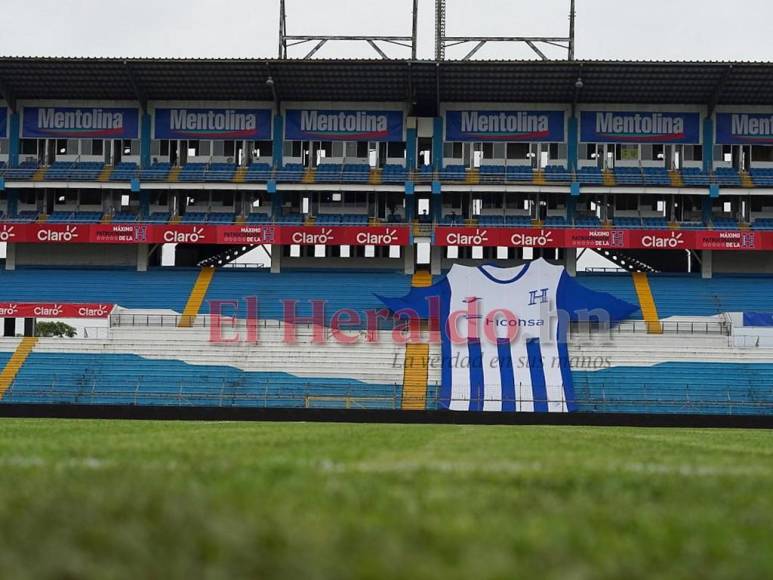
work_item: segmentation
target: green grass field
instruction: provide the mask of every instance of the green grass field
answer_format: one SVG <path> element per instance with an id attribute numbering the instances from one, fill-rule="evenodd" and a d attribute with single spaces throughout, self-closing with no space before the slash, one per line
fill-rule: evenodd
<path id="1" fill-rule="evenodd" d="M 46 579 L 364 579 L 602 579 L 721 578 L 750 580 L 773 577 L 773 433 L 746 431 L 606 429 L 588 428 L 106 422 L 0 420 L 0 576 L 3 580 Z"/>

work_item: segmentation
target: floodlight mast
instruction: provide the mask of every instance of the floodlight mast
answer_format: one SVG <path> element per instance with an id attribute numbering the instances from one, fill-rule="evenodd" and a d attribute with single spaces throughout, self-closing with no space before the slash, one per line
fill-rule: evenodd
<path id="1" fill-rule="evenodd" d="M 568 60 L 572 62 L 575 58 L 575 23 L 576 17 L 575 0 L 571 0 L 570 4 L 569 27 L 569 37 L 547 37 L 533 36 L 511 37 L 459 36 L 446 36 L 446 0 L 435 0 L 435 37 L 436 41 L 435 54 L 435 60 L 440 61 L 446 60 L 446 48 L 474 43 L 474 45 L 461 60 L 471 60 L 487 43 L 514 43 L 525 44 L 535 52 L 541 60 L 551 60 L 543 49 L 547 46 L 557 47 L 566 51 Z"/>
<path id="2" fill-rule="evenodd" d="M 418 16 L 418 0 L 413 0 L 412 29 L 412 36 L 334 35 L 287 35 L 286 0 L 280 0 L 279 45 L 278 55 L 280 59 L 288 59 L 288 49 L 297 46 L 316 43 L 301 59 L 312 59 L 320 49 L 330 42 L 363 42 L 367 44 L 377 53 L 380 58 L 387 60 L 392 59 L 385 50 L 388 46 L 392 47 L 396 46 L 410 49 L 410 58 L 415 61 L 417 57 Z"/>

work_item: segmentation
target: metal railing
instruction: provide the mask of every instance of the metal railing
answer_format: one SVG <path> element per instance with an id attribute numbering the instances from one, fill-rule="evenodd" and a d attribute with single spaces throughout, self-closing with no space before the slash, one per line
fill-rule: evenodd
<path id="1" fill-rule="evenodd" d="M 0 404 L 91 404 L 125 406 L 215 407 L 230 408 L 344 409 L 395 410 L 422 407 L 431 411 L 442 409 L 449 405 L 453 410 L 486 409 L 488 400 L 483 399 L 458 398 L 442 403 L 437 385 L 431 385 L 425 398 L 415 399 L 403 398 L 401 385 L 391 385 L 391 392 L 381 392 L 371 395 L 338 386 L 315 385 L 296 383 L 278 387 L 270 382 L 248 385 L 235 381 L 223 381 L 221 385 L 205 387 L 186 385 L 182 379 L 165 388 L 156 387 L 164 378 L 142 378 L 133 385 L 110 390 L 99 387 L 97 377 L 90 373 L 74 386 L 53 377 L 49 383 L 33 386 L 17 381 L 9 388 Z M 528 395 L 517 399 L 507 398 L 500 404 L 513 412 L 529 412 L 533 410 L 565 411 L 570 407 L 581 413 L 690 414 L 736 415 L 741 414 L 773 415 L 773 394 L 749 386 L 743 399 L 739 399 L 740 391 L 732 392 L 726 388 L 697 388 L 688 384 L 677 387 L 670 385 L 665 390 L 662 386 L 638 385 L 636 389 L 621 390 L 618 385 L 593 385 L 594 395 L 582 393 L 589 385 L 574 385 L 579 394 L 573 401 L 559 400 L 551 401 L 536 399 Z"/>
<path id="2" fill-rule="evenodd" d="M 590 187 L 605 186 L 602 174 L 586 174 L 569 171 L 517 170 L 522 166 L 484 166 L 473 171 L 446 168 L 438 171 L 426 169 L 406 169 L 395 165 L 393 170 L 368 167 L 368 171 L 351 171 L 352 164 L 339 166 L 335 170 L 315 168 L 289 167 L 275 169 L 251 166 L 234 166 L 230 168 L 190 165 L 179 167 L 152 167 L 148 168 L 114 167 L 109 175 L 103 177 L 110 182 L 128 182 L 134 179 L 151 182 L 190 183 L 264 183 L 272 179 L 281 182 L 301 183 L 306 180 L 316 184 L 360 184 L 377 183 L 387 185 L 402 185 L 407 181 L 426 186 L 437 180 L 448 184 L 533 185 L 567 185 L 577 182 Z M 8 181 L 30 181 L 41 171 L 38 177 L 46 181 L 99 181 L 105 166 L 90 167 L 30 166 L 10 167 L 0 170 L 0 174 Z M 710 173 L 697 176 L 685 175 L 683 187 L 707 187 L 711 184 L 741 187 L 740 177 Z M 642 174 L 621 174 L 614 187 L 672 187 L 671 183 L 663 183 L 662 175 L 652 176 Z M 759 187 L 773 186 L 773 178 L 756 175 L 754 183 Z"/>
<path id="3" fill-rule="evenodd" d="M 570 325 L 570 336 L 578 336 L 582 335 L 591 336 L 630 334 L 678 335 L 711 335 L 730 336 L 732 329 L 731 322 L 723 320 L 668 320 L 656 322 L 629 320 L 612 325 L 593 322 L 575 322 Z"/>

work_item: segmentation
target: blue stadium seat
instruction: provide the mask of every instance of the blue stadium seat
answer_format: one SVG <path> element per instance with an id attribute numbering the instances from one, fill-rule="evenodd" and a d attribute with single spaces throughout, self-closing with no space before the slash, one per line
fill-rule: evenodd
<path id="1" fill-rule="evenodd" d="M 603 185 L 603 175 L 601 171 L 598 167 L 582 167 L 576 172 L 577 180 L 581 185 Z"/>
<path id="2" fill-rule="evenodd" d="M 567 222 L 565 216 L 547 216 L 544 221 L 544 224 L 546 227 L 557 228 L 567 227 Z"/>
<path id="3" fill-rule="evenodd" d="M 138 221 L 138 215 L 131 212 L 117 212 L 112 219 L 112 223 L 123 224 L 134 223 Z"/>
<path id="4" fill-rule="evenodd" d="M 138 177 L 138 167 L 136 163 L 132 162 L 121 162 L 114 167 L 112 172 L 110 175 L 110 181 L 114 181 L 118 182 L 125 181 L 129 181 L 133 178 Z"/>
<path id="5" fill-rule="evenodd" d="M 750 170 L 750 174 L 754 183 L 758 187 L 773 187 L 773 168 L 753 168 Z"/>
<path id="6" fill-rule="evenodd" d="M 343 177 L 343 181 L 347 183 L 368 183 L 370 178 L 370 173 L 371 169 L 369 165 L 360 163 L 361 164 L 350 164 L 344 165 L 342 171 Z"/>
<path id="7" fill-rule="evenodd" d="M 248 216 L 246 220 L 248 224 L 256 224 L 254 225 L 263 224 L 268 224 L 272 222 L 271 216 L 265 213 L 253 213 Z"/>
<path id="8" fill-rule="evenodd" d="M 505 225 L 509 227 L 528 227 L 532 225 L 532 221 L 531 217 L 527 216 L 505 216 Z"/>
<path id="9" fill-rule="evenodd" d="M 271 166 L 266 163 L 254 163 L 248 167 L 245 178 L 245 182 L 250 183 L 263 183 L 271 179 L 273 172 Z"/>
<path id="10" fill-rule="evenodd" d="M 645 167 L 643 170 L 644 184 L 648 186 L 659 187 L 668 187 L 672 185 L 670 176 L 667 170 L 662 167 Z"/>
<path id="11" fill-rule="evenodd" d="M 142 181 L 153 182 L 162 182 L 168 179 L 171 168 L 171 163 L 154 163 L 151 167 L 140 171 L 140 178 Z"/>
<path id="12" fill-rule="evenodd" d="M 204 224 L 208 222 L 209 215 L 205 212 L 193 211 L 188 211 L 181 217 L 181 223 L 186 224 Z"/>
<path id="13" fill-rule="evenodd" d="M 531 166 L 525 165 L 513 165 L 507 166 L 506 177 L 507 181 L 522 182 L 527 182 L 531 183 L 533 180 L 533 170 Z"/>
<path id="14" fill-rule="evenodd" d="M 773 218 L 758 218 L 752 223 L 752 228 L 756 230 L 769 231 L 773 230 Z"/>
<path id="15" fill-rule="evenodd" d="M 464 181 L 466 178 L 466 170 L 465 166 L 461 165 L 447 165 L 440 173 L 440 177 L 442 181 L 449 181 L 453 182 L 458 181 Z"/>
<path id="16" fill-rule="evenodd" d="M 277 182 L 294 183 L 298 183 L 302 181 L 306 170 L 302 164 L 292 163 L 285 165 L 281 170 L 277 172 L 276 177 Z"/>
<path id="17" fill-rule="evenodd" d="M 499 227 L 504 226 L 505 221 L 504 216 L 486 215 L 482 215 L 478 217 L 478 225 L 486 227 Z"/>
<path id="18" fill-rule="evenodd" d="M 572 177 L 565 166 L 557 165 L 547 165 L 544 170 L 545 178 L 547 182 L 556 183 L 567 183 L 572 181 Z"/>
<path id="19" fill-rule="evenodd" d="M 209 165 L 204 176 L 204 181 L 209 182 L 216 182 L 220 183 L 225 182 L 231 182 L 236 174 L 237 168 L 233 163 L 213 163 Z"/>
<path id="20" fill-rule="evenodd" d="M 50 214 L 47 219 L 47 223 L 56 224 L 78 223 L 85 224 L 91 224 L 100 223 L 102 216 L 102 212 L 67 212 L 55 211 Z"/>
<path id="21" fill-rule="evenodd" d="M 614 171 L 615 184 L 623 186 L 636 185 L 644 185 L 644 178 L 641 169 L 638 167 L 616 167 Z"/>
<path id="22" fill-rule="evenodd" d="M 502 165 L 482 165 L 479 169 L 480 177 L 480 181 L 483 183 L 499 183 L 504 181 L 506 177 L 506 166 Z"/>
<path id="23" fill-rule="evenodd" d="M 207 171 L 207 164 L 203 163 L 189 163 L 183 166 L 177 178 L 179 182 L 205 182 L 205 175 Z"/>
<path id="24" fill-rule="evenodd" d="M 718 230 L 738 230 L 739 226 L 738 222 L 734 218 L 717 217 L 713 217 L 712 221 L 714 228 Z"/>
<path id="25" fill-rule="evenodd" d="M 710 179 L 708 175 L 703 172 L 700 168 L 683 168 L 681 173 L 684 184 L 691 187 L 708 187 Z"/>
<path id="26" fill-rule="evenodd" d="M 635 217 L 614 217 L 614 227 L 624 229 L 638 229 L 642 228 L 642 219 Z"/>
<path id="27" fill-rule="evenodd" d="M 578 214 L 575 218 L 575 226 L 583 228 L 596 228 L 601 227 L 601 222 L 599 218 L 595 215 L 589 214 Z"/>
<path id="28" fill-rule="evenodd" d="M 408 172 L 404 167 L 397 165 L 385 165 L 382 174 L 382 183 L 405 183 L 408 179 Z"/>
<path id="29" fill-rule="evenodd" d="M 343 167 L 341 164 L 323 163 L 318 166 L 316 172 L 316 183 L 341 183 L 343 180 Z"/>
<path id="30" fill-rule="evenodd" d="M 737 170 L 733 168 L 720 167 L 715 170 L 715 177 L 718 184 L 725 187 L 741 187 L 741 178 Z"/>
<path id="31" fill-rule="evenodd" d="M 642 219 L 642 224 L 645 229 L 668 229 L 669 225 L 667 219 L 663 217 L 648 217 Z"/>

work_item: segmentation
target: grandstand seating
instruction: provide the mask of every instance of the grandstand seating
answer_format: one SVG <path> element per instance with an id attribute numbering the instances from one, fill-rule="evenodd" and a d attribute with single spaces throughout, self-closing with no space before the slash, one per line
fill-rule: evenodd
<path id="1" fill-rule="evenodd" d="M 614 170 L 615 183 L 622 186 L 635 185 L 644 185 L 644 178 L 641 169 L 638 167 L 616 167 Z"/>
<path id="2" fill-rule="evenodd" d="M 699 168 L 683 168 L 681 172 L 683 181 L 686 186 L 697 187 L 706 187 L 709 185 L 710 177 Z"/>
<path id="3" fill-rule="evenodd" d="M 559 228 L 568 226 L 565 216 L 548 216 L 544 221 L 544 225 L 547 227 L 557 227 Z"/>
<path id="4" fill-rule="evenodd" d="M 506 177 L 507 181 L 522 182 L 533 182 L 533 170 L 531 166 L 515 165 L 513 166 L 507 166 L 506 171 Z"/>
<path id="5" fill-rule="evenodd" d="M 527 216 L 505 216 L 505 225 L 512 227 L 528 227 L 532 225 L 532 221 L 531 217 Z"/>
<path id="6" fill-rule="evenodd" d="M 578 214 L 575 218 L 575 226 L 582 228 L 596 228 L 601 226 L 601 221 L 597 216 L 590 214 Z"/>
<path id="7" fill-rule="evenodd" d="M 504 226 L 504 216 L 486 215 L 479 216 L 477 221 L 480 226 L 489 227 L 499 227 Z M 446 216 L 447 219 L 451 216 Z"/>
<path id="8" fill-rule="evenodd" d="M 340 164 L 325 163 L 317 166 L 316 179 L 317 183 L 341 183 L 343 179 L 343 166 Z"/>
<path id="9" fill-rule="evenodd" d="M 397 165 L 385 165 L 382 174 L 382 182 L 387 184 L 394 183 L 404 183 L 408 178 L 408 172 L 404 167 Z"/>
<path id="10" fill-rule="evenodd" d="M 566 167 L 559 165 L 547 165 L 544 170 L 545 180 L 552 183 L 564 183 L 572 181 L 571 176 Z"/>
<path id="11" fill-rule="evenodd" d="M 151 167 L 140 171 L 140 178 L 142 181 L 155 182 L 159 182 L 166 181 L 168 178 L 172 167 L 170 163 L 154 163 Z"/>
<path id="12" fill-rule="evenodd" d="M 466 178 L 466 170 L 465 166 L 461 165 L 448 165 L 441 171 L 440 176 L 441 180 L 453 182 L 458 181 L 464 181 Z"/>
<path id="13" fill-rule="evenodd" d="M 758 187 L 773 187 L 773 168 L 751 168 L 750 174 L 754 184 Z"/>
<path id="14" fill-rule="evenodd" d="M 464 219 L 462 216 L 454 214 L 448 214 L 442 217 L 441 223 L 444 225 L 453 225 L 455 226 L 464 225 Z"/>
<path id="15" fill-rule="evenodd" d="M 165 212 L 153 212 L 147 217 L 146 222 L 152 224 L 166 224 L 170 222 L 171 217 L 169 213 Z"/>
<path id="16" fill-rule="evenodd" d="M 645 167 L 643 170 L 644 185 L 649 186 L 660 187 L 658 186 L 668 187 L 672 185 L 671 179 L 668 172 L 665 168 L 655 167 Z"/>
<path id="17" fill-rule="evenodd" d="M 737 170 L 733 168 L 720 167 L 715 169 L 715 177 L 716 181 L 720 186 L 729 187 L 742 187 L 741 178 Z"/>
<path id="18" fill-rule="evenodd" d="M 47 223 L 58 224 L 73 223 L 90 224 L 99 223 L 102 218 L 102 212 L 61 212 L 57 211 L 50 214 L 47 219 Z"/>
<path id="19" fill-rule="evenodd" d="M 132 162 L 121 162 L 114 166 L 113 170 L 110 175 L 110 181 L 129 181 L 133 178 L 138 176 L 138 167 L 136 163 Z"/>
<path id="20" fill-rule="evenodd" d="M 773 230 L 773 218 L 758 218 L 752 223 L 752 228 L 756 230 L 763 230 L 768 231 Z"/>
<path id="21" fill-rule="evenodd" d="M 601 170 L 597 167 L 581 167 L 576 173 L 578 182 L 583 185 L 603 185 L 603 176 Z"/>
<path id="22" fill-rule="evenodd" d="M 642 218 L 626 217 L 616 217 L 614 220 L 614 225 L 616 228 L 629 229 L 638 229 L 642 227 Z"/>
<path id="23" fill-rule="evenodd" d="M 305 171 L 305 167 L 301 164 L 291 163 L 285 165 L 281 170 L 277 172 L 276 177 L 277 182 L 296 183 L 302 181 Z"/>
<path id="24" fill-rule="evenodd" d="M 182 167 L 178 177 L 178 182 L 201 182 L 205 181 L 205 177 L 207 170 L 207 164 L 203 163 L 188 163 Z"/>
<path id="25" fill-rule="evenodd" d="M 715 217 L 711 219 L 715 229 L 724 230 L 735 230 L 739 229 L 739 225 L 737 221 L 733 218 L 721 217 Z"/>
<path id="26" fill-rule="evenodd" d="M 248 216 L 246 220 L 248 224 L 256 224 L 254 225 L 263 224 L 268 224 L 272 222 L 272 218 L 269 214 L 263 213 L 253 213 Z"/>
<path id="27" fill-rule="evenodd" d="M 131 212 L 117 212 L 112 218 L 112 223 L 123 224 L 129 223 L 133 223 L 138 221 L 138 215 Z"/>
<path id="28" fill-rule="evenodd" d="M 349 183 L 368 183 L 370 176 L 370 165 L 359 163 L 361 164 L 348 164 L 343 166 L 343 181 Z"/>
<path id="29" fill-rule="evenodd" d="M 500 182 L 504 180 L 506 175 L 506 168 L 502 165 L 482 165 L 479 170 L 480 174 L 480 179 L 482 183 L 491 182 Z"/>
<path id="30" fill-rule="evenodd" d="M 646 229 L 668 229 L 669 225 L 667 219 L 663 217 L 648 217 L 642 219 L 642 226 Z"/>
<path id="31" fill-rule="evenodd" d="M 192 211 L 188 211 L 181 217 L 181 223 L 186 224 L 202 224 L 207 223 L 208 219 L 208 214 L 205 212 Z"/>
<path id="32" fill-rule="evenodd" d="M 247 172 L 244 180 L 249 183 L 264 182 L 268 181 L 271 177 L 273 172 L 271 166 L 266 163 L 254 163 L 248 167 Z"/>

